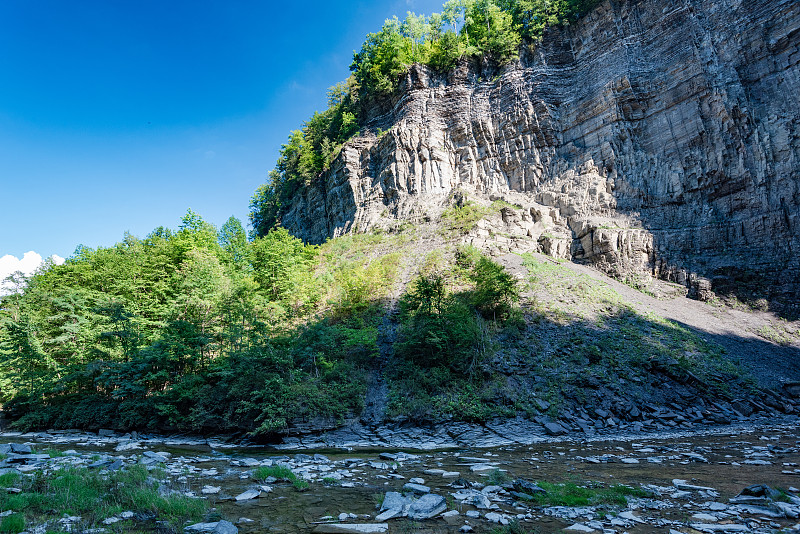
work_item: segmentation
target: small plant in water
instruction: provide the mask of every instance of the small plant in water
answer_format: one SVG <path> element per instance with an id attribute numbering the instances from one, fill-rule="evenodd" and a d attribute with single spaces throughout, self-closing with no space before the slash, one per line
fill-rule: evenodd
<path id="1" fill-rule="evenodd" d="M 299 478 L 295 477 L 295 478 L 292 482 L 293 486 L 299 491 L 304 491 L 308 489 L 309 489 L 310 485 L 309 484 L 306 480 Z"/>
<path id="2" fill-rule="evenodd" d="M 500 486 L 510 482 L 511 478 L 508 473 L 499 469 L 494 469 L 489 475 L 487 479 L 487 485 L 493 485 Z"/>
<path id="3" fill-rule="evenodd" d="M 518 521 L 514 520 L 507 525 L 493 529 L 490 534 L 538 534 L 539 530 L 534 527 L 532 530 L 528 530 L 521 526 Z"/>
<path id="4" fill-rule="evenodd" d="M 279 465 L 277 466 L 262 466 L 256 469 L 253 474 L 253 477 L 258 480 L 265 480 L 271 477 L 283 481 L 291 482 L 297 491 L 304 491 L 309 488 L 309 483 L 303 479 L 299 478 L 286 466 Z"/>

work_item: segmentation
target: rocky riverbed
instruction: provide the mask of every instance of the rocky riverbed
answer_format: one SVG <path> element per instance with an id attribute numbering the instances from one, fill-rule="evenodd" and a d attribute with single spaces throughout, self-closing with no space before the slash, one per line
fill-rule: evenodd
<path id="1" fill-rule="evenodd" d="M 554 438 L 534 444 L 440 450 L 340 449 L 289 451 L 229 443 L 222 440 L 102 433 L 0 433 L 0 474 L 19 473 L 25 477 L 68 467 L 112 473 L 137 466 L 162 470 L 168 480 L 159 491 L 176 492 L 209 502 L 205 521 L 186 526 L 187 532 L 409 532 L 578 532 L 628 533 L 766 532 L 800 530 L 800 438 L 796 423 L 723 427 L 703 435 L 655 434 L 632 436 L 605 436 L 598 439 Z M 137 524 L 137 514 L 122 511 L 90 529 L 93 533 L 135 531 L 150 527 Z M 55 525 L 26 525 L 26 531 L 82 530 L 80 519 L 68 517 Z"/>

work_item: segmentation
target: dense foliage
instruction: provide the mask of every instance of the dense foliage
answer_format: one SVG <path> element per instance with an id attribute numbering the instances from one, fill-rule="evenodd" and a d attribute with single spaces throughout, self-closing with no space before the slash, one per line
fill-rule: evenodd
<path id="1" fill-rule="evenodd" d="M 219 231 L 190 211 L 177 232 L 160 227 L 144 239 L 129 236 L 112 248 L 80 249 L 62 266 L 51 266 L 32 277 L 20 291 L 4 297 L 0 309 L 0 401 L 19 427 L 164 428 L 199 431 L 240 430 L 263 436 L 283 429 L 293 422 L 319 417 L 334 421 L 360 412 L 364 389 L 363 370 L 375 356 L 381 287 L 394 279 L 397 255 L 345 261 L 347 255 L 330 255 L 331 248 L 307 246 L 280 228 L 249 242 L 239 221 L 232 217 Z"/>
<path id="2" fill-rule="evenodd" d="M 533 44 L 539 39 L 546 27 L 571 22 L 597 4 L 597 0 L 447 0 L 441 12 L 426 16 L 409 12 L 402 22 L 396 17 L 387 20 L 378 32 L 369 34 L 351 64 L 352 74 L 348 80 L 331 88 L 328 94 L 328 110 L 316 114 L 299 129 L 291 132 L 288 141 L 282 147 L 276 167 L 270 174 L 269 182 L 258 189 L 251 200 L 251 219 L 255 235 L 264 235 L 278 222 L 282 209 L 297 190 L 317 179 L 333 162 L 345 142 L 358 132 L 369 109 L 395 91 L 402 74 L 414 63 L 422 64 L 440 72 L 449 72 L 464 58 L 476 58 L 497 68 L 519 57 L 520 44 Z"/>

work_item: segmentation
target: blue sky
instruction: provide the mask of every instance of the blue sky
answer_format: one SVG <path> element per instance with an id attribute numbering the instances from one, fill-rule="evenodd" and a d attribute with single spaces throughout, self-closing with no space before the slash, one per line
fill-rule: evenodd
<path id="1" fill-rule="evenodd" d="M 281 143 L 315 111 L 325 109 L 325 89 L 348 76 L 353 50 L 358 49 L 367 33 L 378 30 L 385 18 L 411 11 L 428 14 L 440 10 L 442 0 L 404 0 L 324 2 L 93 0 L 3 0 L 0 4 L 0 257 L 34 251 L 43 256 L 70 256 L 79 243 L 91 247 L 114 245 L 127 232 L 142 237 L 159 225 L 175 228 L 189 207 L 219 227 L 232 214 L 246 223 L 250 196 L 274 166 Z"/>

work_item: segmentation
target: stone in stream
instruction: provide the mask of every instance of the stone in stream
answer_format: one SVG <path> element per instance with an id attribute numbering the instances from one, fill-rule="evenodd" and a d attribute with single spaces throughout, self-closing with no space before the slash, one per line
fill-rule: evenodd
<path id="1" fill-rule="evenodd" d="M 411 501 L 398 492 L 387 492 L 382 502 L 381 511 L 398 508 L 402 508 L 410 503 Z"/>
<path id="2" fill-rule="evenodd" d="M 218 487 L 209 485 L 206 485 L 202 488 L 201 493 L 204 494 L 209 495 L 213 494 L 217 494 L 221 491 L 221 487 Z"/>
<path id="3" fill-rule="evenodd" d="M 377 521 L 386 521 L 397 517 L 401 517 L 405 515 L 402 509 L 391 509 L 383 512 L 376 516 L 375 519 Z"/>
<path id="4" fill-rule="evenodd" d="M 17 454 L 24 455 L 31 455 L 33 452 L 30 446 L 25 444 L 12 443 L 9 444 L 10 448 L 10 452 Z"/>
<path id="5" fill-rule="evenodd" d="M 750 528 L 745 525 L 735 524 L 715 524 L 694 523 L 690 524 L 691 528 L 699 531 L 709 533 L 726 532 L 750 532 Z"/>
<path id="6" fill-rule="evenodd" d="M 514 489 L 520 492 L 532 495 L 539 493 L 544 495 L 546 492 L 545 490 L 532 482 L 528 481 L 524 479 L 518 478 L 513 481 L 513 485 Z"/>
<path id="7" fill-rule="evenodd" d="M 238 534 L 238 528 L 230 522 L 225 520 L 220 520 L 212 531 L 213 534 Z"/>
<path id="8" fill-rule="evenodd" d="M 412 501 L 398 492 L 387 492 L 385 496 L 380 510 L 382 513 L 376 517 L 376 520 L 383 521 L 396 517 L 406 515 L 408 509 Z"/>
<path id="9" fill-rule="evenodd" d="M 567 433 L 567 430 L 563 428 L 560 424 L 553 422 L 547 422 L 543 424 L 543 425 L 547 434 L 554 436 L 559 436 Z"/>
<path id="10" fill-rule="evenodd" d="M 430 487 L 421 484 L 415 483 L 409 483 L 404 484 L 403 488 L 404 490 L 411 491 L 415 493 L 424 494 L 430 493 Z"/>
<path id="11" fill-rule="evenodd" d="M 254 490 L 249 490 L 242 493 L 236 496 L 235 499 L 237 501 L 242 501 L 251 500 L 259 497 L 262 491 L 253 489 Z"/>
<path id="12" fill-rule="evenodd" d="M 509 522 L 504 516 L 498 513 L 494 512 L 490 512 L 485 515 L 485 519 L 493 523 L 498 523 L 506 526 Z"/>
<path id="13" fill-rule="evenodd" d="M 218 522 L 199 523 L 188 526 L 184 528 L 184 531 L 192 533 L 203 533 L 226 534 L 238 534 L 238 528 L 228 521 L 222 520 Z"/>
<path id="14" fill-rule="evenodd" d="M 121 460 L 115 460 L 115 461 L 109 464 L 105 469 L 109 470 L 110 471 L 116 471 L 120 469 L 124 466 L 124 462 Z"/>
<path id="15" fill-rule="evenodd" d="M 629 511 L 624 511 L 618 514 L 618 517 L 631 521 L 645 524 L 644 523 L 646 522 L 641 519 L 632 513 L 634 512 L 627 510 Z"/>
<path id="16" fill-rule="evenodd" d="M 686 480 L 678 479 L 672 479 L 673 484 L 677 489 L 685 491 L 715 491 L 715 489 L 710 487 L 701 486 L 689 484 Z"/>
<path id="17" fill-rule="evenodd" d="M 775 501 L 777 502 L 772 503 L 772 506 L 783 513 L 787 518 L 793 519 L 797 519 L 800 515 L 800 508 L 799 506 L 779 501 Z"/>
<path id="18" fill-rule="evenodd" d="M 576 523 L 566 528 L 565 527 L 564 531 L 577 532 L 595 532 L 595 529 L 580 523 Z"/>
<path id="19" fill-rule="evenodd" d="M 771 500 L 775 500 L 781 497 L 781 493 L 767 485 L 761 484 L 756 484 L 744 488 L 737 497 L 747 496 L 750 497 L 763 497 Z"/>
<path id="20" fill-rule="evenodd" d="M 206 523 L 198 523 L 190 525 L 184 528 L 184 531 L 188 532 L 197 533 L 212 532 L 216 526 L 218 522 L 210 522 Z"/>
<path id="21" fill-rule="evenodd" d="M 471 466 L 470 469 L 473 472 L 478 472 L 493 471 L 499 468 L 495 465 L 489 464 L 477 464 Z"/>
<path id="22" fill-rule="evenodd" d="M 162 453 L 158 453 L 151 451 L 145 451 L 143 454 L 144 457 L 149 458 L 157 462 L 162 463 L 166 463 L 170 455 Z"/>
<path id="23" fill-rule="evenodd" d="M 390 466 L 384 462 L 370 461 L 369 464 L 373 469 L 384 470 L 386 470 L 390 468 Z"/>
<path id="24" fill-rule="evenodd" d="M 119 443 L 115 449 L 116 452 L 120 452 L 132 450 L 141 448 L 141 444 L 135 441 L 131 442 L 123 442 Z"/>
<path id="25" fill-rule="evenodd" d="M 716 523 L 720 519 L 713 515 L 705 513 L 697 513 L 692 515 L 692 519 L 705 522 Z"/>
<path id="26" fill-rule="evenodd" d="M 319 525 L 311 532 L 318 534 L 346 534 L 350 533 L 361 534 L 378 534 L 387 532 L 389 528 L 388 523 L 367 523 L 363 524 L 327 524 Z"/>
<path id="27" fill-rule="evenodd" d="M 407 514 L 410 519 L 427 519 L 435 516 L 443 512 L 447 509 L 445 498 L 441 496 L 432 494 L 427 494 L 415 501 L 409 506 Z"/>

